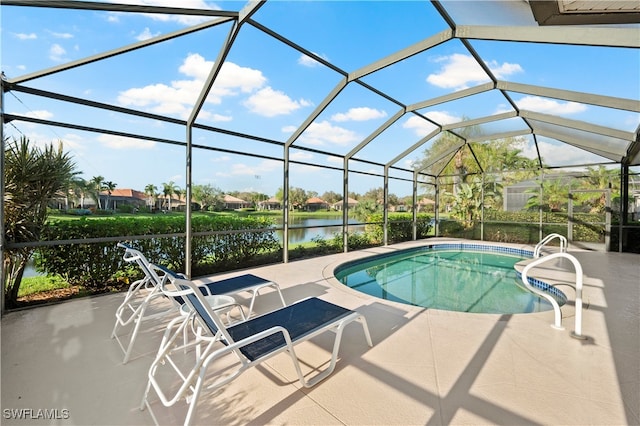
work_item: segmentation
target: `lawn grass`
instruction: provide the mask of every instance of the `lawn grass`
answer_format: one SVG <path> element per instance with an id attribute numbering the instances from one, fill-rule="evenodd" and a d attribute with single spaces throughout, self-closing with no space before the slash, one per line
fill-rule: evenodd
<path id="1" fill-rule="evenodd" d="M 36 276 L 32 277 L 27 277 L 22 279 L 17 297 L 24 297 L 32 294 L 59 289 L 68 288 L 71 286 L 62 278 L 57 276 Z"/>

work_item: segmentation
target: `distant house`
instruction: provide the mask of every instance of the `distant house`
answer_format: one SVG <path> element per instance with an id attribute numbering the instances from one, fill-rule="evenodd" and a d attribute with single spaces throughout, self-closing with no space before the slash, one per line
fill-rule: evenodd
<path id="1" fill-rule="evenodd" d="M 246 208 L 253 206 L 251 203 L 236 197 L 229 195 L 224 195 L 223 199 L 224 207 L 225 209 L 232 210 Z"/>
<path id="2" fill-rule="evenodd" d="M 321 199 L 317 197 L 313 197 L 309 199 L 308 199 L 305 204 L 305 208 L 308 212 L 309 211 L 328 210 L 330 206 L 329 205 L 328 203 Z"/>
<path id="3" fill-rule="evenodd" d="M 505 187 L 503 191 L 503 209 L 506 211 L 520 211 L 524 209 L 529 199 L 536 194 L 531 192 L 540 188 L 540 184 L 534 180 L 527 180 L 529 181 L 524 181 Z"/>
<path id="4" fill-rule="evenodd" d="M 640 190 L 635 190 L 631 192 L 632 198 L 630 196 L 629 205 L 630 203 L 629 214 L 631 215 L 630 219 L 638 221 L 640 220 Z"/>
<path id="5" fill-rule="evenodd" d="M 99 195 L 100 197 L 100 205 L 106 209 L 114 210 L 125 205 L 129 205 L 137 208 L 141 208 L 148 204 L 148 195 L 142 192 L 132 189 L 123 189 L 117 188 L 112 190 L 110 195 L 107 191 L 101 191 Z"/>
<path id="6" fill-rule="evenodd" d="M 282 205 L 280 201 L 276 198 L 272 197 L 267 200 L 261 201 L 258 204 L 258 208 L 261 210 L 278 210 L 282 209 Z"/>
<path id="7" fill-rule="evenodd" d="M 504 187 L 503 192 L 503 209 L 506 211 L 520 211 L 524 209 L 529 199 L 538 195 L 540 187 L 540 181 L 533 179 L 517 183 Z M 581 176 L 581 172 L 565 172 L 554 174 L 546 174 L 544 178 L 547 181 L 557 181 L 568 188 L 570 187 L 573 178 Z"/>
<path id="8" fill-rule="evenodd" d="M 343 209 L 344 201 L 345 200 L 342 200 L 335 203 L 331 206 L 334 210 L 338 210 L 339 211 Z M 348 206 L 349 209 L 354 208 L 358 203 L 358 201 L 352 198 L 347 198 L 347 202 Z"/>
<path id="9" fill-rule="evenodd" d="M 425 197 L 418 201 L 417 207 L 417 211 L 419 212 L 428 211 L 433 211 L 435 207 L 435 201 Z"/>

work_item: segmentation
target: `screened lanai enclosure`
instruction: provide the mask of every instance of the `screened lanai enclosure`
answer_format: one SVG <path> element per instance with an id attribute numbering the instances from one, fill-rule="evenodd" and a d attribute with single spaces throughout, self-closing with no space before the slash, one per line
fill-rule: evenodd
<path id="1" fill-rule="evenodd" d="M 6 0 L 2 2 L 2 149 L 23 137 L 39 144 L 61 140 L 85 183 L 97 180 L 111 185 L 60 194 L 56 208 L 59 213 L 97 215 L 101 212 L 157 212 L 162 225 L 114 225 L 85 235 L 55 229 L 32 242 L 3 238 L 3 252 L 32 246 L 41 260 L 59 256 L 80 259 L 82 250 L 97 246 L 101 258 L 120 258 L 115 241 L 132 241 L 190 275 L 206 272 L 200 265 L 213 259 L 229 268 L 247 266 L 250 258 L 258 262 L 287 262 L 293 258 L 435 236 L 447 236 L 531 244 L 554 232 L 567 236 L 571 243 L 590 250 L 639 251 L 640 191 L 640 7 L 636 1 L 377 1 L 373 2 L 203 1 L 166 2 L 144 1 L 111 2 Z M 247 213 L 214 225 L 201 222 L 204 211 L 226 209 Z M 331 219 L 299 221 L 302 210 L 332 213 Z M 247 204 L 224 205 L 223 193 Z M 251 246 L 234 260 L 227 252 Z M 76 272 L 95 262 L 95 251 Z M 3 196 L 9 194 L 3 173 Z"/>

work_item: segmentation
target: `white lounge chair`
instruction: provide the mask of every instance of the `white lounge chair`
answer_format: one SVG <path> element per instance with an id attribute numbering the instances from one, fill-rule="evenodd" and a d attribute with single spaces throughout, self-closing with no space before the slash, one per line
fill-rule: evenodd
<path id="1" fill-rule="evenodd" d="M 125 249 L 123 259 L 128 262 L 135 262 L 144 273 L 144 277 L 134 282 L 130 285 L 123 301 L 116 310 L 115 314 L 116 320 L 111 335 L 118 343 L 124 352 L 123 365 L 128 362 L 141 325 L 145 321 L 154 320 L 170 314 L 177 314 L 178 306 L 174 304 L 164 305 L 149 314 L 148 310 L 154 300 L 161 299 L 165 300 L 165 296 L 162 292 L 160 286 L 161 279 L 155 272 L 147 258 L 139 251 L 125 244 L 117 243 L 118 247 Z M 118 335 L 118 329 L 133 324 L 133 330 L 126 341 Z"/>
<path id="2" fill-rule="evenodd" d="M 140 267 L 144 274 L 144 278 L 133 283 L 129 288 L 122 303 L 116 310 L 116 319 L 111 337 L 116 340 L 125 353 L 123 364 L 128 362 L 142 322 L 157 319 L 171 313 L 177 314 L 181 304 L 173 303 L 165 305 L 159 310 L 149 313 L 149 309 L 155 300 L 166 298 L 160 289 L 163 274 L 167 274 L 175 278 L 177 277 L 186 278 L 185 276 L 158 265 L 152 265 L 146 257 L 139 251 L 123 243 L 118 243 L 118 247 L 125 249 L 124 260 L 128 262 L 135 262 Z M 249 317 L 253 312 L 255 301 L 261 290 L 270 287 L 276 290 L 283 306 L 287 306 L 278 284 L 252 274 L 245 274 L 235 277 L 214 281 L 199 283 L 202 293 L 208 296 L 219 295 L 230 295 L 243 292 L 250 292 L 251 298 L 248 315 Z M 127 343 L 117 333 L 118 329 L 133 324 L 133 330 Z"/>
<path id="3" fill-rule="evenodd" d="M 196 284 L 184 279 L 169 277 L 162 290 L 170 297 L 182 297 L 191 308 L 191 313 L 209 333 L 200 340 L 192 343 L 205 348 L 196 355 L 196 363 L 187 371 L 182 371 L 173 358 L 177 351 L 183 352 L 184 346 L 177 344 L 190 320 L 174 321 L 168 326 L 161 343 L 158 353 L 149 370 L 148 381 L 140 408 L 148 408 L 155 423 L 159 424 L 149 402 L 149 393 L 152 386 L 163 405 L 170 407 L 184 398 L 189 405 L 184 424 L 190 424 L 194 417 L 198 399 L 212 363 L 224 357 L 235 357 L 234 370 L 226 362 L 224 370 L 212 384 L 207 383 L 207 389 L 216 389 L 228 383 L 249 368 L 257 365 L 282 352 L 289 352 L 300 382 L 305 387 L 313 386 L 331 374 L 335 367 L 343 330 L 346 325 L 356 320 L 361 322 L 368 345 L 372 344 L 365 317 L 359 313 L 314 297 L 302 300 L 283 308 L 227 326 L 211 308 Z M 305 378 L 294 350 L 294 346 L 327 331 L 336 332 L 330 365 L 310 379 Z M 157 377 L 167 378 L 165 369 L 170 368 L 180 382 L 178 390 L 168 396 Z"/>

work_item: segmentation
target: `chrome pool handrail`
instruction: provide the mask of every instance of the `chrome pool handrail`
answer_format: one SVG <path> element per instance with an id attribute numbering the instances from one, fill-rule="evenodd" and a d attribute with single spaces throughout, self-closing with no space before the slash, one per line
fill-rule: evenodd
<path id="1" fill-rule="evenodd" d="M 539 258 L 542 247 L 549 243 L 552 239 L 558 238 L 560 241 L 560 252 L 567 252 L 567 239 L 563 235 L 556 233 L 551 233 L 544 238 L 535 246 L 534 253 L 534 258 Z"/>
<path id="2" fill-rule="evenodd" d="M 560 252 L 539 258 L 526 265 L 522 271 L 521 275 L 522 281 L 526 288 L 548 300 L 553 305 L 555 316 L 555 320 L 551 327 L 562 330 L 562 316 L 559 304 L 551 295 L 531 285 L 528 279 L 528 272 L 533 267 L 558 258 L 566 258 L 570 260 L 574 266 L 576 277 L 575 325 L 575 329 L 571 336 L 580 339 L 586 338 L 582 334 L 582 301 L 583 271 L 580 262 L 571 254 L 564 252 Z"/>

